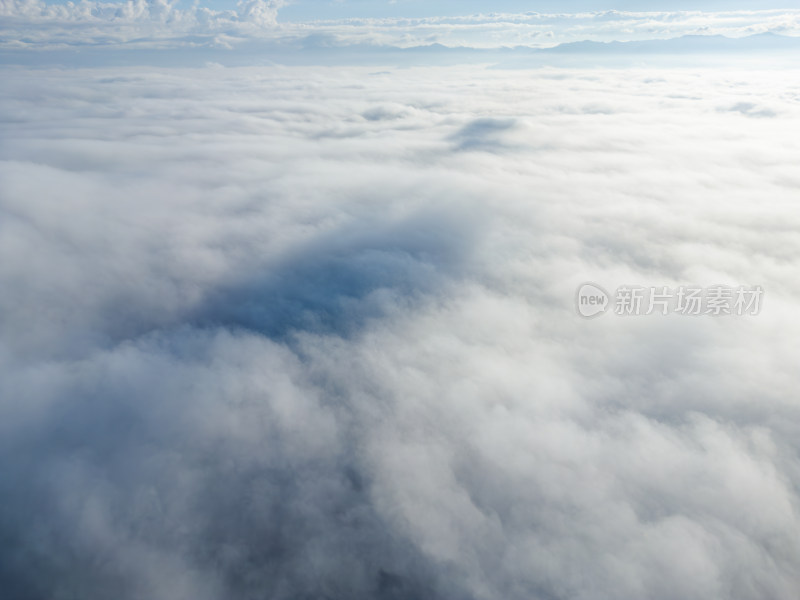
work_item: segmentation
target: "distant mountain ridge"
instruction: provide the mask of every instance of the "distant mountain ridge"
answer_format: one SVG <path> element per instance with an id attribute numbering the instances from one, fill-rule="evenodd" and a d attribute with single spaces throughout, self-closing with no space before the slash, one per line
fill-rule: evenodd
<path id="1" fill-rule="evenodd" d="M 639 41 L 612 41 L 608 42 L 588 40 L 564 43 L 551 47 L 511 46 L 489 47 L 449 46 L 438 43 L 405 47 L 361 43 L 355 44 L 338 43 L 335 38 L 313 34 L 303 39 L 302 46 L 303 50 L 314 50 L 323 49 L 328 52 L 344 51 L 345 52 L 358 51 L 383 53 L 390 52 L 444 54 L 452 53 L 505 54 L 548 54 L 552 53 L 567 54 L 674 54 L 742 51 L 746 52 L 764 50 L 787 50 L 800 49 L 800 37 L 785 36 L 769 32 L 736 38 L 719 35 L 687 35 L 675 38 L 643 40 Z"/>
<path id="2" fill-rule="evenodd" d="M 713 63 L 734 57 L 738 61 L 753 58 L 757 61 L 765 59 L 768 67 L 777 61 L 791 68 L 800 56 L 800 38 L 770 33 L 755 34 L 747 37 L 731 38 L 720 35 L 688 35 L 671 39 L 602 42 L 589 40 L 565 43 L 552 47 L 510 46 L 487 48 L 445 46 L 440 43 L 407 47 L 362 43 L 349 44 L 333 35 L 314 33 L 300 38 L 275 40 L 250 39 L 239 42 L 235 47 L 219 47 L 210 39 L 205 45 L 193 39 L 193 48 L 141 49 L 130 47 L 86 46 L 37 50 L 10 48 L 0 50 L 0 64 L 35 65 L 68 65 L 73 64 L 103 66 L 138 64 L 187 66 L 214 63 L 232 66 L 254 64 L 330 64 L 377 65 L 397 62 L 404 65 L 450 65 L 476 63 L 494 63 L 495 68 L 526 68 L 543 65 L 580 66 L 623 66 L 640 62 L 671 64 L 693 62 Z"/>
<path id="3" fill-rule="evenodd" d="M 550 48 L 534 49 L 538 52 L 579 53 L 608 53 L 612 54 L 631 53 L 657 53 L 670 54 L 749 51 L 773 50 L 800 50 L 800 38 L 780 35 L 768 32 L 739 38 L 733 38 L 720 35 L 687 35 L 676 38 L 635 41 L 614 41 L 610 42 L 586 41 L 566 43 Z"/>

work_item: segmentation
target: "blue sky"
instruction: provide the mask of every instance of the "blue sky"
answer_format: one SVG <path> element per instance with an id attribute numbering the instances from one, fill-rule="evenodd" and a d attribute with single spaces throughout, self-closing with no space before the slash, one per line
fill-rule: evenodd
<path id="1" fill-rule="evenodd" d="M 794 8 L 789 1 L 757 2 L 750 0 L 659 0 L 653 1 L 631 0 L 585 0 L 563 1 L 549 0 L 534 2 L 514 0 L 500 0 L 491 3 L 479 0 L 398 0 L 394 1 L 354 0 L 339 1 L 325 0 L 298 0 L 281 9 L 280 20 L 304 20 L 361 17 L 391 17 L 457 15 L 493 12 L 568 12 L 610 10 L 630 10 L 639 11 L 662 10 L 716 10 L 739 9 Z M 234 8 L 236 0 L 211 0 L 207 5 Z"/>
<path id="2" fill-rule="evenodd" d="M 77 46 L 142 48 L 146 46 L 197 47 L 232 49 L 246 40 L 284 44 L 301 43 L 312 34 L 325 45 L 400 47 L 427 46 L 435 43 L 451 47 L 490 48 L 523 46 L 543 48 L 566 43 L 584 41 L 635 41 L 676 38 L 687 35 L 717 35 L 736 38 L 767 32 L 800 37 L 800 11 L 753 5 L 749 2 L 712 0 L 643 3 L 639 0 L 588 0 L 527 2 L 504 0 L 490 4 L 474 0 L 426 2 L 419 0 L 370 1 L 362 0 L 249 0 L 240 4 L 233 0 L 178 0 L 182 4 L 173 10 L 162 5 L 167 0 L 128 1 L 125 8 L 111 0 L 90 0 L 91 10 L 79 3 L 41 10 L 37 0 L 24 0 L 20 2 L 0 4 L 0 14 L 13 18 L 0 22 L 0 44 L 13 53 L 22 48 Z M 217 10 L 214 14 L 195 8 L 199 6 Z"/>
<path id="3" fill-rule="evenodd" d="M 533 2 L 516 0 L 501 0 L 490 2 L 483 0 L 380 0 L 291 0 L 280 11 L 279 21 L 307 21 L 321 19 L 449 16 L 493 12 L 562 12 L 569 13 L 585 11 L 619 10 L 636 11 L 660 11 L 689 10 L 718 11 L 741 9 L 761 10 L 783 8 L 796 8 L 796 4 L 788 0 L 774 0 L 766 2 L 755 2 L 751 0 L 649 0 L 576 0 L 568 1 L 546 0 Z M 235 9 L 238 0 L 197 0 L 197 4 L 218 10 Z M 180 5 L 187 7 L 193 4 L 195 0 L 180 0 Z M 63 4 L 68 0 L 45 0 L 50 4 Z"/>
<path id="4" fill-rule="evenodd" d="M 696 0 L 656 1 L 626 0 L 577 0 L 568 2 L 552 0 L 533 2 L 502 0 L 489 3 L 477 0 L 441 0 L 437 1 L 415 0 L 397 0 L 393 2 L 365 0 L 332 1 L 328 0 L 298 0 L 282 9 L 281 15 L 284 19 L 297 20 L 320 18 L 341 18 L 357 16 L 383 17 L 392 16 L 424 16 L 470 14 L 480 12 L 521 12 L 528 11 L 551 12 L 566 12 L 608 10 L 634 10 L 638 11 L 657 10 L 722 10 L 738 8 L 764 9 L 769 8 L 791 8 L 791 2 L 761 2 L 729 0 L 705 0 L 700 2 Z M 216 0 L 217 6 L 235 6 L 235 0 Z"/>

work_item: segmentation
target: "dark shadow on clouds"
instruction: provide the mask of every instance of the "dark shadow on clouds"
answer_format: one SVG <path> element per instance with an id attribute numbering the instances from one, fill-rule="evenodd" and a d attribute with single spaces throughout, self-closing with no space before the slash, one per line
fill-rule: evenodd
<path id="1" fill-rule="evenodd" d="M 317 237 L 281 260 L 226 286 L 211 291 L 189 320 L 195 327 L 218 327 L 255 332 L 276 340 L 284 340 L 294 332 L 306 331 L 347 336 L 359 331 L 369 320 L 379 318 L 395 306 L 407 305 L 427 294 L 434 293 L 439 287 L 459 274 L 475 242 L 478 226 L 468 211 L 459 214 L 440 210 L 423 212 L 401 220 L 359 222 Z"/>
<path id="2" fill-rule="evenodd" d="M 457 586 L 446 585 L 411 542 L 395 535 L 374 509 L 369 493 L 369 475 L 350 445 L 344 421 L 332 422 L 316 400 L 321 392 L 302 380 L 294 361 L 275 345 L 249 337 L 183 330 L 166 341 L 152 337 L 57 374 L 62 384 L 50 412 L 0 440 L 0 586 L 8 600 L 85 600 L 165 598 L 204 600 L 272 598 L 279 599 L 378 599 L 455 598 Z M 285 387 L 260 393 L 252 402 L 231 401 L 225 382 L 233 375 L 243 380 L 281 382 Z M 297 422 L 283 422 L 279 416 L 286 392 L 303 397 Z M 196 347 L 194 358 L 175 356 L 173 344 Z M 209 371 L 202 354 L 214 358 L 215 371 Z"/>
<path id="3" fill-rule="evenodd" d="M 773 118 L 777 117 L 777 113 L 773 110 L 767 107 L 762 107 L 756 104 L 748 102 L 740 102 L 731 106 L 718 108 L 718 112 L 737 112 L 747 117 L 760 118 Z"/>
<path id="4" fill-rule="evenodd" d="M 6 597 L 16 600 L 85 600 L 165 598 L 203 600 L 272 598 L 280 600 L 398 600 L 470 598 L 461 587 L 379 514 L 371 497 L 371 471 L 357 447 L 362 434 L 346 398 L 309 379 L 300 358 L 287 343 L 298 330 L 347 337 L 398 306 L 413 304 L 462 274 L 478 230 L 474 209 L 451 207 L 421 210 L 400 218 L 359 216 L 346 225 L 312 237 L 276 262 L 253 269 L 243 268 L 236 281 L 209 292 L 201 304 L 169 325 L 118 340 L 114 347 L 79 361 L 60 363 L 36 375 L 19 374 L 19 387 L 30 390 L 29 402 L 43 402 L 50 407 L 31 423 L 21 419 L 0 442 L 0 584 Z"/>
<path id="5" fill-rule="evenodd" d="M 484 117 L 473 120 L 461 128 L 451 139 L 455 143 L 458 150 L 467 151 L 471 150 L 493 152 L 504 150 L 511 146 L 503 139 L 503 135 L 517 127 L 518 123 L 517 119 L 511 118 L 496 118 Z"/>

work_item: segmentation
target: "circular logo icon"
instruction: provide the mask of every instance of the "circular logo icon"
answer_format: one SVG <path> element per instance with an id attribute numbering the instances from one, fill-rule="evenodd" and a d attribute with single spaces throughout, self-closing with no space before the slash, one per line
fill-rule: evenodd
<path id="1" fill-rule="evenodd" d="M 576 309 L 579 315 L 585 318 L 595 318 L 605 313 L 610 308 L 610 295 L 600 286 L 593 283 L 585 283 L 579 286 L 576 296 Z"/>

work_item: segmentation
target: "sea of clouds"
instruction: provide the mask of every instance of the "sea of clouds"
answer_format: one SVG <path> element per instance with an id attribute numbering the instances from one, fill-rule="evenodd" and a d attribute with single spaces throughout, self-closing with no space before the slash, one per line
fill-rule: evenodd
<path id="1" fill-rule="evenodd" d="M 492 600 L 795 599 L 800 595 L 800 448 L 798 266 L 800 251 L 800 83 L 786 71 L 422 68 L 223 68 L 200 69 L 1 69 L 0 111 L 0 588 L 9 600 L 480 599 Z M 615 316 L 584 320 L 574 310 L 575 289 L 586 280 L 604 285 L 760 285 L 766 290 L 761 314 L 747 317 Z"/>

